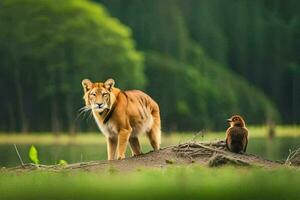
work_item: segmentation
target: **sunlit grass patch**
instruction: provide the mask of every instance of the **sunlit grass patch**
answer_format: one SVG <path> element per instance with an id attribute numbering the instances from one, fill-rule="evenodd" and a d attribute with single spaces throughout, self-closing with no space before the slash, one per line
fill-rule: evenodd
<path id="1" fill-rule="evenodd" d="M 0 143 L 5 144 L 10 144 L 14 143 L 21 144 L 78 144 L 105 144 L 106 141 L 102 134 L 99 132 L 79 133 L 75 135 L 69 135 L 65 133 L 54 135 L 49 132 L 36 132 L 31 134 L 9 133 L 0 133 Z M 214 132 L 210 131 L 196 132 L 182 132 L 162 133 L 162 139 L 163 143 L 170 144 L 175 144 L 193 139 L 194 138 L 198 141 L 225 139 L 225 129 L 224 131 Z M 276 126 L 276 133 L 275 137 L 300 137 L 300 126 Z M 249 138 L 261 138 L 268 137 L 268 127 L 264 126 L 249 126 Z M 148 143 L 147 139 L 144 134 L 141 138 L 141 143 Z"/>
<path id="2" fill-rule="evenodd" d="M 275 137 L 300 137 L 300 126 L 298 125 L 291 125 L 289 126 L 276 126 L 275 129 Z M 250 126 L 249 129 L 250 137 L 260 138 L 263 137 L 268 137 L 269 127 L 265 126 Z"/>
<path id="3" fill-rule="evenodd" d="M 5 144 L 10 144 L 14 143 L 21 144 L 102 144 L 106 142 L 105 138 L 100 134 L 102 133 L 86 133 L 82 134 L 80 133 L 75 135 L 71 135 L 64 133 L 63 133 L 56 135 L 51 134 L 53 133 L 45 132 L 40 132 L 38 133 L 34 132 L 36 133 L 26 134 L 15 133 L 13 134 L 0 134 L 0 143 Z"/>
<path id="4" fill-rule="evenodd" d="M 194 166 L 184 167 L 172 167 L 164 169 L 142 169 L 132 172 L 122 172 L 115 170 L 113 173 L 109 170 L 98 172 L 62 172 L 58 173 L 44 172 L 32 172 L 25 174 L 17 174 L 13 172 L 8 173 L 0 172 L 0 187 L 1 199 L 106 199 L 200 199 L 296 199 L 300 196 L 300 192 L 298 187 L 300 183 L 300 172 L 293 169 L 284 169 L 268 170 L 253 168 L 224 168 L 210 169 L 203 167 Z"/>

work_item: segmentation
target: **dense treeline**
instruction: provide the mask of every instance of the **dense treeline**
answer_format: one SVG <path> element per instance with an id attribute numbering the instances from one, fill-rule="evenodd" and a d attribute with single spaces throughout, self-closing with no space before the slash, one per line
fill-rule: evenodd
<path id="1" fill-rule="evenodd" d="M 146 56 L 146 73 L 151 83 L 147 89 L 152 96 L 156 97 L 162 108 L 161 114 L 164 126 L 172 130 L 197 130 L 223 128 L 223 130 L 226 125 L 225 119 L 234 113 L 238 113 L 246 117 L 248 123 L 255 124 L 265 122 L 265 120 L 277 120 L 279 115 L 267 98 L 258 90 L 252 87 L 244 80 L 235 75 L 215 62 L 209 59 L 204 55 L 196 55 L 201 57 L 201 59 L 193 61 L 193 65 L 182 62 L 154 53 L 148 53 Z M 192 52 L 197 54 L 198 52 Z"/>
<path id="2" fill-rule="evenodd" d="M 298 3 L 294 1 L 288 1 L 282 9 L 282 1 L 250 1 L 236 0 L 222 1 L 188 0 L 184 1 L 170 0 L 161 1 L 157 0 L 138 1 L 134 0 L 100 0 L 108 11 L 98 2 L 93 3 L 85 0 L 46 0 L 42 1 L 28 0 L 1 0 L 0 5 L 0 87 L 3 95 L 0 101 L 0 129 L 7 131 L 39 131 L 44 130 L 61 131 L 90 130 L 95 128 L 94 123 L 87 123 L 77 119 L 77 110 L 83 105 L 82 96 L 81 79 L 102 80 L 109 77 L 115 78 L 118 87 L 123 89 L 136 88 L 146 90 L 160 104 L 164 130 L 194 130 L 224 128 L 226 116 L 239 112 L 251 123 L 263 123 L 267 120 L 279 120 L 281 114 L 283 122 L 299 122 L 300 105 L 299 88 L 300 71 L 296 53 L 299 45 L 299 17 L 295 7 Z M 139 51 L 136 50 L 132 35 L 136 42 Z M 117 19 L 128 26 L 122 25 Z M 109 12 L 117 18 L 112 18 Z"/>
<path id="3" fill-rule="evenodd" d="M 74 131 L 79 122 L 75 120 L 78 108 L 82 106 L 82 94 L 81 79 L 88 77 L 95 80 L 101 80 L 112 75 L 118 81 L 119 85 L 125 87 L 138 87 L 144 84 L 145 80 L 143 70 L 143 55 L 135 50 L 134 42 L 131 38 L 131 31 L 109 15 L 101 6 L 85 1 L 61 0 L 46 0 L 42 1 L 30 0 L 1 0 L 0 5 L 0 25 L 1 29 L 0 36 L 1 90 L 3 94 L 1 100 L 1 122 L 0 126 L 2 130 L 20 131 L 37 130 L 51 130 L 55 131 L 66 130 Z M 122 77 L 131 77 L 126 79 Z"/>
<path id="4" fill-rule="evenodd" d="M 299 11 L 300 1 L 296 0 L 200 0 L 186 0 L 182 1 L 176 0 L 148 0 L 140 2 L 135 0 L 95 0 L 103 3 L 111 13 L 133 29 L 134 37 L 137 41 L 138 47 L 143 50 L 153 50 L 165 53 L 179 60 L 189 62 L 187 55 L 190 40 L 197 43 L 213 59 L 244 77 L 252 84 L 261 89 L 273 101 L 280 112 L 282 121 L 286 123 L 300 123 L 300 68 L 299 63 L 300 39 L 300 15 Z"/>

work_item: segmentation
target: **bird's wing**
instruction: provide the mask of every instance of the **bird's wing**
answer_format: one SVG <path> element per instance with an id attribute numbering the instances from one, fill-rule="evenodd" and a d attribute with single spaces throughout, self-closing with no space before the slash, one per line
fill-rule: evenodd
<path id="1" fill-rule="evenodd" d="M 247 147 L 248 143 L 248 139 L 246 139 L 245 145 L 243 151 L 246 152 Z"/>

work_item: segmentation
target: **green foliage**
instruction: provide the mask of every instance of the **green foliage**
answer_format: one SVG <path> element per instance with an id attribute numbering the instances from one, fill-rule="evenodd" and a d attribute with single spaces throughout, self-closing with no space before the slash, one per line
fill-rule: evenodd
<path id="1" fill-rule="evenodd" d="M 146 54 L 146 73 L 149 78 L 150 86 L 147 88 L 151 95 L 157 97 L 157 101 L 160 102 L 162 116 L 163 126 L 165 130 L 191 130 L 214 129 L 224 129 L 226 125 L 225 119 L 234 114 L 238 113 L 245 116 L 247 123 L 258 123 L 267 119 L 272 120 L 278 120 L 278 113 L 270 101 L 257 89 L 250 85 L 243 79 L 224 67 L 208 58 L 198 46 L 191 50 L 190 55 L 189 64 L 177 61 L 169 57 L 163 56 L 153 52 Z"/>
<path id="2" fill-rule="evenodd" d="M 35 164 L 39 164 L 40 162 L 38 158 L 38 152 L 35 146 L 33 145 L 31 145 L 28 155 L 30 160 Z"/>
<path id="3" fill-rule="evenodd" d="M 104 4 L 114 16 L 119 18 L 133 29 L 135 38 L 140 48 L 167 55 L 173 59 L 183 61 L 190 65 L 195 65 L 191 60 L 200 58 L 189 56 L 190 48 L 197 46 L 201 47 L 214 63 L 230 69 L 229 73 L 234 72 L 233 79 L 240 79 L 236 74 L 244 78 L 243 82 L 250 82 L 252 86 L 260 89 L 259 96 L 263 95 L 265 100 L 260 101 L 256 107 L 256 102 L 247 100 L 245 104 L 239 100 L 236 112 L 242 107 L 246 114 L 262 110 L 259 105 L 268 104 L 266 110 L 269 110 L 267 116 L 263 114 L 266 119 L 273 114 L 272 107 L 276 107 L 280 112 L 283 122 L 290 122 L 299 123 L 300 108 L 298 103 L 300 98 L 299 87 L 299 79 L 296 73 L 290 71 L 291 62 L 299 65 L 298 53 L 299 49 L 299 33 L 300 17 L 297 9 L 300 5 L 298 1 L 272 0 L 274 1 L 216 0 L 209 1 L 205 0 L 163 1 L 155 0 L 137 3 L 136 1 L 126 1 L 126 7 L 122 0 L 94 0 Z M 223 88 L 227 90 L 241 89 L 245 87 L 234 86 L 234 88 Z M 189 42 L 194 40 L 196 44 L 190 46 Z M 172 47 L 172 51 L 166 51 L 166 47 Z M 232 94 L 230 90 L 227 95 L 232 98 Z M 182 54 L 173 53 L 182 50 Z M 208 66 L 215 69 L 214 64 Z M 251 105 L 248 109 L 243 105 Z M 167 33 L 169 37 L 164 37 Z M 184 59 L 179 55 L 183 55 Z"/>
<path id="4" fill-rule="evenodd" d="M 2 0 L 0 4 L 0 65 L 2 70 L 0 85 L 10 85 L 11 87 L 1 87 L 3 93 L 11 94 L 1 105 L 5 113 L 18 113 L 17 118 L 13 116 L 7 124 L 14 124 L 19 127 L 24 125 L 15 123 L 19 117 L 22 123 L 28 123 L 36 129 L 49 129 L 51 124 L 53 130 L 65 129 L 66 125 L 70 127 L 75 126 L 74 122 L 76 111 L 81 105 L 82 94 L 81 79 L 88 78 L 94 81 L 104 81 L 108 78 L 112 77 L 116 79 L 116 85 L 123 88 L 143 88 L 145 81 L 143 70 L 143 57 L 141 53 L 136 51 L 134 42 L 131 38 L 131 30 L 119 22 L 116 18 L 112 18 L 102 6 L 85 0 L 45 0 L 41 1 L 29 0 Z M 45 118 L 50 112 L 51 120 Z M 38 105 L 39 109 L 30 109 Z"/>
<path id="5" fill-rule="evenodd" d="M 132 28 L 139 48 L 143 50 L 153 50 L 161 52 L 167 55 L 175 57 L 181 60 L 185 60 L 188 47 L 189 36 L 185 24 L 184 16 L 180 8 L 180 4 L 171 0 L 131 1 L 113 0 L 115 1 L 107 0 L 94 0 L 100 2 L 107 6 L 111 13 L 119 18 Z"/>
<path id="6" fill-rule="evenodd" d="M 68 162 L 64 160 L 59 160 L 58 164 L 63 166 L 68 165 Z"/>
<path id="7" fill-rule="evenodd" d="M 82 0 L 1 0 L 0 5 L 0 65 L 1 69 L 0 80 L 0 89 L 4 95 L 0 103 L 0 130 L 27 131 L 51 130 L 57 132 L 64 130 L 95 130 L 93 123 L 87 124 L 76 121 L 76 110 L 82 106 L 82 89 L 80 83 L 83 78 L 102 81 L 110 76 L 116 80 L 116 86 L 125 89 L 147 89 L 160 104 L 166 129 L 198 129 L 221 128 L 223 120 L 233 113 L 243 114 L 249 123 L 263 123 L 268 120 L 277 120 L 280 115 L 283 122 L 295 123 L 299 122 L 300 103 L 299 82 L 299 62 L 298 58 L 299 46 L 299 31 L 300 19 L 298 9 L 299 1 L 290 1 L 276 0 L 272 1 L 216 0 L 187 0 L 183 1 L 165 0 L 139 1 L 125 0 L 93 0 L 97 2 Z M 150 54 L 145 61 L 142 53 L 136 50 L 132 35 L 136 41 L 137 47 L 145 52 L 156 52 L 153 58 Z M 187 85 L 189 89 L 177 94 L 177 90 L 168 85 L 170 82 L 177 88 Z M 166 93 L 175 100 L 167 104 Z M 100 3 L 106 6 L 112 17 Z M 146 61 L 147 73 L 143 72 Z"/>
<path id="8" fill-rule="evenodd" d="M 214 88 L 215 94 L 217 99 L 214 105 L 223 104 L 221 108 L 211 107 L 214 111 L 209 113 L 214 114 L 219 112 L 230 113 L 239 113 L 244 116 L 248 123 L 256 123 L 263 122 L 268 120 L 275 121 L 279 121 L 279 114 L 276 108 L 273 104 L 261 90 L 248 83 L 245 79 L 219 63 L 213 60 L 206 56 L 203 50 L 197 45 L 191 45 L 192 47 L 189 54 L 189 58 L 190 63 L 203 73 L 203 74 Z M 220 118 L 217 120 L 220 121 L 224 119 Z"/>

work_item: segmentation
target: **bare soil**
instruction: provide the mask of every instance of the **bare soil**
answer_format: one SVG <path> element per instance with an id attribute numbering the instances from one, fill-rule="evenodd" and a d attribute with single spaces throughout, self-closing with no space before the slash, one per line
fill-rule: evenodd
<path id="1" fill-rule="evenodd" d="M 128 171 L 137 170 L 143 168 L 164 168 L 171 165 L 196 165 L 212 167 L 217 167 L 226 165 L 243 166 L 256 166 L 266 168 L 275 168 L 284 166 L 284 162 L 279 162 L 268 160 L 256 155 L 246 153 L 244 154 L 238 154 L 230 152 L 225 148 L 225 141 L 204 142 L 198 143 L 193 141 L 185 143 L 166 147 L 154 152 L 149 152 L 145 154 L 120 160 L 108 161 L 95 161 L 71 164 L 62 166 L 63 165 L 38 165 L 28 164 L 12 168 L 8 170 L 18 171 L 45 170 L 55 171 L 68 170 L 74 171 L 79 170 L 98 172 L 101 172 L 109 170 Z"/>

